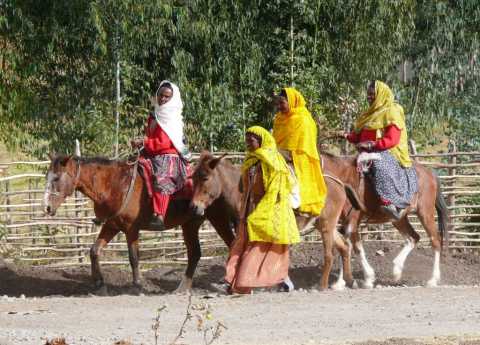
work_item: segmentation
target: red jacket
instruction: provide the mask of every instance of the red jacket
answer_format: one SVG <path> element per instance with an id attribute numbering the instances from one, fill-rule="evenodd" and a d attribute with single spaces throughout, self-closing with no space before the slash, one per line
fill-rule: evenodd
<path id="1" fill-rule="evenodd" d="M 150 116 L 147 123 L 145 130 L 144 147 L 147 153 L 148 154 L 154 156 L 154 155 L 169 154 L 179 154 L 167 134 L 156 121 L 154 117 Z"/>
<path id="2" fill-rule="evenodd" d="M 362 129 L 360 133 L 358 134 L 353 131 L 347 135 L 347 140 L 354 144 L 367 141 L 371 141 L 375 143 L 373 150 L 380 150 L 380 151 L 389 149 L 397 145 L 400 141 L 401 130 L 395 125 L 391 125 L 384 128 L 383 138 L 376 140 L 376 130 Z"/>

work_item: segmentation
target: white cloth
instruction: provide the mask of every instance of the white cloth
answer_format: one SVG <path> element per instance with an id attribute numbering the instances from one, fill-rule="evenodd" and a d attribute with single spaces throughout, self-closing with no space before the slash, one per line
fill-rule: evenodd
<path id="1" fill-rule="evenodd" d="M 377 160 L 381 160 L 381 156 L 379 153 L 375 152 L 366 152 L 362 151 L 357 157 L 357 167 L 361 172 L 366 173 L 370 170 L 371 161 Z"/>
<path id="2" fill-rule="evenodd" d="M 158 91 L 164 83 L 169 83 L 173 90 L 172 97 L 169 101 L 162 105 L 158 105 L 157 97 L 152 98 L 152 103 L 154 107 L 154 116 L 157 122 L 169 137 L 179 154 L 184 155 L 188 151 L 183 141 L 184 137 L 183 128 L 184 126 L 182 113 L 183 105 L 179 89 L 175 84 L 167 80 L 165 80 L 160 83 L 156 96 L 158 95 Z"/>

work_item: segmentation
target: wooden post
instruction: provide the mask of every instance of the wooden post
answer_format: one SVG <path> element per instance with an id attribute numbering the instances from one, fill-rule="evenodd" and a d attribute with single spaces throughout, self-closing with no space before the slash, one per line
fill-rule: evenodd
<path id="1" fill-rule="evenodd" d="M 448 195 L 447 201 L 447 205 L 448 205 L 450 209 L 449 213 L 450 215 L 447 226 L 448 228 L 447 235 L 446 233 L 444 239 L 446 247 L 446 251 L 448 254 L 448 245 L 449 237 L 448 233 L 454 230 L 454 216 L 455 211 L 454 207 L 456 202 L 454 193 Z M 455 154 L 457 150 L 456 149 L 456 144 L 454 140 L 450 140 L 449 145 L 449 153 L 453 153 L 449 158 L 449 163 L 453 165 L 457 164 L 457 158 Z M 456 168 L 457 167 L 453 166 L 448 169 L 448 176 L 456 176 Z M 447 185 L 452 186 L 452 187 L 456 185 L 456 178 L 452 178 L 451 182 Z"/>
<path id="2" fill-rule="evenodd" d="M 5 190 L 6 194 L 5 205 L 9 206 L 10 204 L 10 197 L 9 193 L 10 189 L 10 181 L 6 180 L 8 181 L 5 181 Z M 9 214 L 10 210 L 10 209 L 8 206 L 6 209 L 7 214 L 6 218 L 6 222 L 7 224 L 11 224 L 12 223 L 11 219 L 11 215 Z M 14 232 L 18 231 L 14 228 L 13 228 L 9 231 Z"/>
<path id="3" fill-rule="evenodd" d="M 35 213 L 35 207 L 32 205 L 36 202 L 32 199 L 35 199 L 35 194 L 36 193 L 32 192 L 33 187 L 32 178 L 28 178 L 28 202 L 30 205 L 30 214 L 27 218 L 31 221 L 35 216 L 34 211 Z M 30 229 L 30 233 L 34 234 L 33 238 L 32 239 L 32 244 L 34 245 L 36 244 L 36 240 L 35 236 L 37 236 L 38 232 L 38 227 L 29 226 L 28 228 Z"/>
<path id="4" fill-rule="evenodd" d="M 409 145 L 410 151 L 412 155 L 417 155 L 418 152 L 417 151 L 416 144 L 414 140 L 412 139 L 409 140 Z M 418 157 L 414 157 L 414 160 L 417 161 L 418 161 Z"/>
<path id="5" fill-rule="evenodd" d="M 78 200 L 81 196 L 81 194 L 77 191 L 76 190 L 74 194 L 75 214 L 75 218 L 78 220 L 81 216 L 81 212 L 79 209 L 82 203 L 78 204 Z M 77 247 L 81 247 L 81 244 L 78 236 L 81 231 L 79 225 L 75 225 L 75 235 L 73 240 L 75 244 Z M 75 154 L 77 157 L 81 157 L 81 154 L 80 143 L 78 139 L 75 139 Z M 84 252 L 80 251 L 78 253 L 79 260 L 78 258 L 79 263 L 82 263 L 84 261 L 82 256 Z M 117 137 L 116 157 L 118 157 L 118 139 Z"/>

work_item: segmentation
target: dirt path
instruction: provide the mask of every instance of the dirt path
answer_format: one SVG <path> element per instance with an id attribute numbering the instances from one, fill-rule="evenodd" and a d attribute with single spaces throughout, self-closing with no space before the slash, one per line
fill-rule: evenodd
<path id="1" fill-rule="evenodd" d="M 343 344 L 355 342 L 365 344 L 380 344 L 393 337 L 404 339 L 390 340 L 387 344 L 412 344 L 414 338 L 428 337 L 417 344 L 432 342 L 459 344 L 458 339 L 480 339 L 480 287 L 442 287 L 437 289 L 417 288 L 379 288 L 372 290 L 348 290 L 339 292 L 297 291 L 289 294 L 281 293 L 259 293 L 247 296 L 227 296 L 208 298 L 201 294 L 192 296 L 192 311 L 194 318 L 187 324 L 185 337 L 179 343 L 186 344 L 203 344 L 202 338 L 197 329 L 196 315 L 204 315 L 203 305 L 208 302 L 214 320 L 203 319 L 210 324 L 220 320 L 227 328 L 215 344 Z M 65 336 L 68 344 L 112 344 L 121 338 L 137 344 L 155 344 L 152 328 L 157 307 L 167 306 L 160 316 L 160 343 L 164 344 L 173 339 L 178 331 L 184 317 L 188 296 L 164 295 L 158 296 L 73 297 L 33 298 L 0 298 L 0 344 L 43 344 L 45 337 Z M 464 344 L 480 344 L 472 340 Z"/>

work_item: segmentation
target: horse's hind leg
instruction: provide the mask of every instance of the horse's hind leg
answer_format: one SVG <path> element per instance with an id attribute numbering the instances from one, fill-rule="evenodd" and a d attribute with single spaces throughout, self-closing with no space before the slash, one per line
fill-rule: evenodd
<path id="1" fill-rule="evenodd" d="M 319 218 L 316 223 L 316 227 L 320 230 L 322 236 L 322 240 L 324 249 L 324 261 L 322 270 L 322 274 L 320 284 L 320 290 L 326 290 L 328 287 L 328 282 L 333 262 L 333 252 L 334 238 L 335 224 L 329 224 L 328 220 L 323 218 Z"/>
<path id="2" fill-rule="evenodd" d="M 194 220 L 186 223 L 182 225 L 182 230 L 183 234 L 184 242 L 187 248 L 187 253 L 188 261 L 186 271 L 179 285 L 175 291 L 175 293 L 185 293 L 190 291 L 192 287 L 193 280 L 193 276 L 196 269 L 198 263 L 201 257 L 201 251 L 199 239 L 199 229 L 201 224 L 204 220 Z"/>
<path id="3" fill-rule="evenodd" d="M 420 221 L 424 227 L 431 241 L 432 248 L 434 252 L 434 262 L 433 267 L 432 276 L 428 282 L 426 286 L 433 287 L 437 286 L 440 279 L 441 274 L 440 269 L 440 265 L 441 243 L 434 216 L 434 207 L 425 206 L 426 202 L 421 205 L 419 204 L 417 215 Z"/>
<path id="4" fill-rule="evenodd" d="M 345 241 L 342 235 L 335 231 L 334 234 L 334 240 L 335 246 L 339 252 L 342 258 L 342 262 L 339 275 L 337 282 L 332 285 L 332 289 L 337 290 L 342 290 L 346 285 L 349 287 L 353 287 L 354 283 L 351 267 L 351 247 L 350 243 Z"/>
<path id="5" fill-rule="evenodd" d="M 135 228 L 131 228 L 126 233 L 128 249 L 129 257 L 130 264 L 132 269 L 133 281 L 134 286 L 141 287 L 141 280 L 139 268 L 139 230 Z"/>
<path id="6" fill-rule="evenodd" d="M 104 224 L 97 239 L 90 249 L 91 270 L 92 276 L 94 283 L 95 288 L 100 288 L 104 287 L 104 280 L 101 271 L 99 261 L 102 249 L 104 248 L 119 231 L 118 229 L 108 224 Z"/>
<path id="7" fill-rule="evenodd" d="M 393 271 L 394 281 L 396 282 L 400 281 L 402 274 L 405 261 L 412 249 L 413 249 L 420 238 L 418 234 L 409 222 L 407 217 L 405 217 L 398 221 L 392 224 L 401 232 L 405 239 L 405 244 L 400 252 L 393 261 Z"/>
<path id="8" fill-rule="evenodd" d="M 360 214 L 357 212 L 356 214 L 352 214 L 346 226 L 346 233 L 350 233 L 350 237 L 355 253 L 360 257 L 360 261 L 363 273 L 364 279 L 362 287 L 368 289 L 373 288 L 375 280 L 375 272 L 369 263 L 367 258 L 366 253 L 361 240 L 359 232 L 359 226 L 361 219 Z"/>

